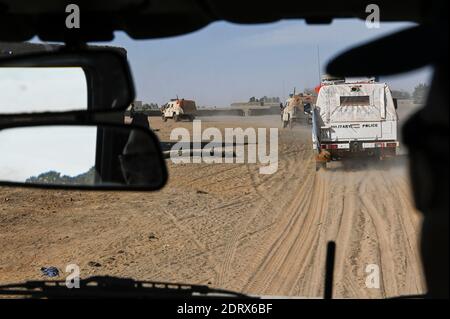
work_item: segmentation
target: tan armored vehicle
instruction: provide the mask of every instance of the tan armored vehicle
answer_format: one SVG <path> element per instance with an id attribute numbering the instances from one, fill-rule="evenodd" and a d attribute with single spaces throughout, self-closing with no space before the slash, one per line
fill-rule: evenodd
<path id="1" fill-rule="evenodd" d="M 173 99 L 161 108 L 162 118 L 164 122 L 169 118 L 171 118 L 176 122 L 182 119 L 187 119 L 191 121 L 195 119 L 195 117 L 197 110 L 195 101 L 182 99 Z"/>
<path id="2" fill-rule="evenodd" d="M 293 94 L 290 98 L 286 100 L 285 105 L 282 111 L 282 118 L 283 128 L 287 127 L 292 128 L 297 123 L 312 124 L 311 112 L 311 108 L 315 101 L 315 97 L 302 93 L 297 95 Z"/>

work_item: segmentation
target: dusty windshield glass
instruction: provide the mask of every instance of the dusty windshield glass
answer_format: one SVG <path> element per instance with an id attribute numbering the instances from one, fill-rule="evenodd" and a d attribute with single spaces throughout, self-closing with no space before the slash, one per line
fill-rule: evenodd
<path id="1" fill-rule="evenodd" d="M 425 293 L 425 289 L 418 249 L 420 215 L 415 211 L 407 172 L 406 149 L 401 142 L 401 127 L 407 118 L 424 103 L 430 74 L 428 69 L 388 78 L 334 79 L 325 74 L 326 63 L 336 54 L 355 45 L 412 26 L 405 23 L 382 24 L 379 28 L 368 29 L 363 21 L 347 20 L 324 26 L 309 26 L 302 22 L 284 22 L 255 26 L 241 26 L 218 22 L 200 31 L 184 36 L 159 40 L 134 41 L 119 32 L 111 45 L 126 48 L 138 95 L 123 117 L 126 124 L 133 120 L 147 122 L 160 139 L 169 171 L 169 182 L 163 190 L 151 193 L 81 192 L 29 190 L 4 188 L 0 190 L 0 231 L 3 247 L 0 257 L 0 283 L 49 278 L 48 267 L 55 267 L 60 272 L 51 278 L 65 279 L 67 265 L 79 265 L 81 276 L 110 275 L 137 279 L 201 284 L 257 295 L 317 297 L 323 295 L 326 244 L 336 241 L 335 297 L 375 298 Z M 31 157 L 25 165 L 34 165 Z"/>

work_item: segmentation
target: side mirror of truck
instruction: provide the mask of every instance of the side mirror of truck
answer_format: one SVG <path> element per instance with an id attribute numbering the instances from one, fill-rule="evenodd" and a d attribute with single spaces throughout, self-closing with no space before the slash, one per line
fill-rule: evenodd
<path id="1" fill-rule="evenodd" d="M 311 114 L 312 112 L 311 104 L 309 103 L 305 103 L 304 106 L 304 113 L 307 114 Z"/>
<path id="2" fill-rule="evenodd" d="M 399 109 L 398 108 L 398 99 L 397 98 L 393 98 L 393 101 L 395 110 Z"/>
<path id="3" fill-rule="evenodd" d="M 50 114 L 34 116 L 8 116 L 8 119 L 2 121 L 5 116 L 0 117 L 0 186 L 5 186 L 62 189 L 89 190 L 124 190 L 152 191 L 162 188 L 167 182 L 167 170 L 158 138 L 152 131 L 138 126 L 128 125 L 113 121 L 114 117 L 107 114 L 95 115 L 84 113 Z"/>

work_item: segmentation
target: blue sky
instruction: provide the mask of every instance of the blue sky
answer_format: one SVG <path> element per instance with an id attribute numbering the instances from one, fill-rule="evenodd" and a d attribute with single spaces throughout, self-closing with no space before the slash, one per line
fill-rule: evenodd
<path id="1" fill-rule="evenodd" d="M 317 49 L 319 47 L 322 72 L 330 58 L 350 47 L 411 26 L 407 23 L 390 23 L 382 24 L 380 29 L 368 29 L 363 21 L 353 20 L 341 20 L 325 26 L 310 26 L 301 21 L 285 21 L 271 24 L 255 25 L 237 25 L 223 22 L 215 23 L 197 32 L 182 36 L 167 39 L 145 40 L 132 40 L 122 33 L 117 33 L 116 38 L 111 44 L 126 48 L 134 76 L 138 99 L 147 102 L 163 103 L 177 96 L 196 100 L 199 105 L 220 106 L 227 106 L 236 101 L 245 101 L 252 96 L 260 97 L 265 95 L 285 97 L 295 87 L 300 90 L 313 87 L 319 83 Z M 390 84 L 393 89 L 401 89 L 411 91 L 420 82 L 429 82 L 430 69 L 424 69 L 411 73 L 382 79 Z"/>

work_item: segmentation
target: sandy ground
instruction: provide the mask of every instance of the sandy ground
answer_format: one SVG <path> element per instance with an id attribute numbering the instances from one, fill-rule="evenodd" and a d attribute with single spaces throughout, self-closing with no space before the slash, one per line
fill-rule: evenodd
<path id="1" fill-rule="evenodd" d="M 57 266 L 63 273 L 67 264 L 76 263 L 81 267 L 82 276 L 99 275 L 114 275 L 146 280 L 180 282 L 202 284 L 262 295 L 321 297 L 323 292 L 326 243 L 330 240 L 336 241 L 335 298 L 374 298 L 423 293 L 425 289 L 418 250 L 418 240 L 421 218 L 413 208 L 406 165 L 402 158 L 391 163 L 335 166 L 326 171 L 316 172 L 308 128 L 297 127 L 293 130 L 280 130 L 279 171 L 272 175 L 259 175 L 259 164 L 191 164 L 175 165 L 168 161 L 170 181 L 164 190 L 154 193 L 124 193 L 47 191 L 1 188 L 0 193 L 0 283 L 42 279 L 40 271 L 41 266 Z M 279 126 L 278 117 L 256 117 L 246 122 L 238 118 L 204 119 L 203 126 L 234 127 L 256 126 L 260 127 Z M 372 290 L 366 287 L 366 267 L 371 264 L 379 265 L 381 273 L 381 288 Z M 151 119 L 152 126 L 160 130 L 157 134 L 165 141 L 176 124 L 171 121 L 164 124 L 158 119 Z M 180 123 L 175 126 L 191 127 L 191 123 Z"/>

